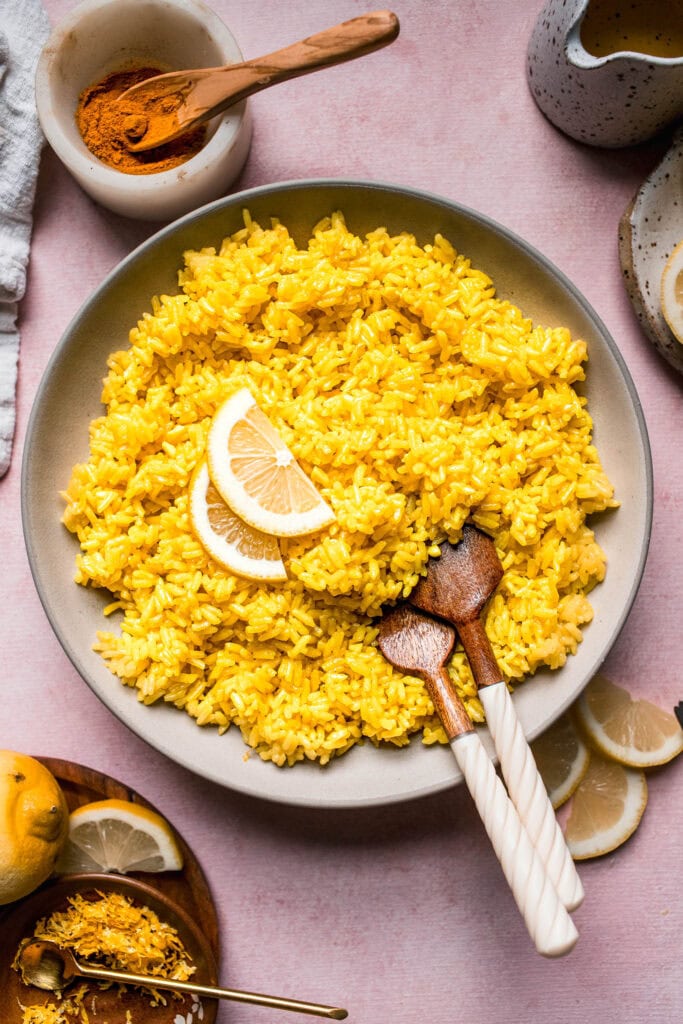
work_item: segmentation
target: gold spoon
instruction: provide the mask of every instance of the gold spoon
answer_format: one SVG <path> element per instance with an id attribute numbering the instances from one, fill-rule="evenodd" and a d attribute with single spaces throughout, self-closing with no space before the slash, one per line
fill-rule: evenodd
<path id="1" fill-rule="evenodd" d="M 20 952 L 18 962 L 23 982 L 44 990 L 60 992 L 73 978 L 80 977 L 164 989 L 210 997 L 231 1000 L 319 1016 L 342 1021 L 348 1016 L 348 1011 L 344 1009 L 278 997 L 156 977 L 142 975 L 86 965 L 78 961 L 72 952 L 49 941 L 36 939 L 28 942 Z"/>
<path id="2" fill-rule="evenodd" d="M 399 34 L 399 21 L 395 14 L 386 10 L 379 10 L 349 20 L 263 57 L 223 67 L 176 71 L 152 77 L 131 87 L 115 100 L 128 116 L 124 132 L 127 148 L 132 152 L 141 152 L 169 142 L 236 103 L 269 86 L 356 58 L 389 44 Z"/>

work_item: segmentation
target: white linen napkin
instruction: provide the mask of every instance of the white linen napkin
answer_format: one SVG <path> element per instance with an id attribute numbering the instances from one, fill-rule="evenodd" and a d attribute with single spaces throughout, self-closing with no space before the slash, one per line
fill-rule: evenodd
<path id="1" fill-rule="evenodd" d="M 48 18 L 40 0 L 0 0 L 0 477 L 5 474 L 10 464 L 16 416 L 15 406 L 19 348 L 19 332 L 17 328 L 18 303 L 24 295 L 32 225 L 34 195 L 43 138 L 35 109 L 34 78 L 38 56 L 49 33 Z"/>

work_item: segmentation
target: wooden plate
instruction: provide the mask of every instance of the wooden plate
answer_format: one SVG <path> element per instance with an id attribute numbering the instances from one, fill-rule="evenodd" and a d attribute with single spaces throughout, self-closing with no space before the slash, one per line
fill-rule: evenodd
<path id="1" fill-rule="evenodd" d="M 4 1024 L 23 1024 L 22 1006 L 56 1002 L 56 995 L 25 986 L 12 965 L 19 941 L 32 932 L 37 919 L 63 906 L 71 893 L 113 887 L 145 902 L 161 917 L 177 928 L 196 965 L 196 980 L 210 984 L 218 983 L 219 942 L 217 914 L 205 877 L 197 860 L 185 840 L 176 832 L 176 837 L 183 854 L 184 864 L 182 871 L 153 874 L 133 873 L 129 876 L 66 876 L 62 879 L 51 879 L 24 899 L 0 909 L 0 1018 Z M 86 1007 L 91 1024 L 125 1024 L 127 1010 L 136 1024 L 174 1024 L 178 1017 L 186 1024 L 214 1024 L 217 1012 L 216 1000 L 204 1000 L 200 1018 L 199 1001 L 188 996 L 182 998 L 167 994 L 167 1006 L 152 1007 L 147 993 L 130 989 L 122 995 L 114 988 L 104 991 L 94 983 L 90 983 Z M 157 810 L 137 793 L 107 775 L 68 761 L 37 757 L 59 780 L 70 810 L 94 800 L 113 798 L 127 800 Z M 77 980 L 66 994 L 80 984 Z"/>

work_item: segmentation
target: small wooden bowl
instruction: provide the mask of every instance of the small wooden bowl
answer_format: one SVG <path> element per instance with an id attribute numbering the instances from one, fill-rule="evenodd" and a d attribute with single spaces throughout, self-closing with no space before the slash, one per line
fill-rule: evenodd
<path id="1" fill-rule="evenodd" d="M 10 917 L 3 921 L 3 941 L 0 956 L 0 1008 L 3 1024 L 22 1024 L 24 1007 L 58 1002 L 58 995 L 25 985 L 12 964 L 21 940 L 32 935 L 37 921 L 67 907 L 69 897 L 77 895 L 97 897 L 99 893 L 118 893 L 154 911 L 161 920 L 175 928 L 196 969 L 191 979 L 205 984 L 216 985 L 218 981 L 216 961 L 209 941 L 185 911 L 174 901 L 147 883 L 113 873 L 64 876 L 46 885 L 16 905 Z M 151 1006 L 151 992 L 131 988 L 121 989 L 116 985 L 106 988 L 93 981 L 76 980 L 65 991 L 65 998 L 81 984 L 87 985 L 86 1007 L 91 1024 L 125 1019 L 125 1011 L 129 1010 L 135 1024 L 174 1024 L 178 1016 L 188 1024 L 201 1019 L 202 1024 L 213 1024 L 217 1011 L 216 1000 L 204 1000 L 203 1017 L 199 1017 L 200 1003 L 197 997 L 166 992 L 163 996 L 167 1005 Z"/>

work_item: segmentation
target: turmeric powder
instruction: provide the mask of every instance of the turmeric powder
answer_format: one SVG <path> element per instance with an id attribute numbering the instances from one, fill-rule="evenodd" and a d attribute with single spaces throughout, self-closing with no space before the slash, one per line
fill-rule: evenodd
<path id="1" fill-rule="evenodd" d="M 130 152 L 128 143 L 135 135 L 137 121 L 145 114 L 140 102 L 116 104 L 115 100 L 126 90 L 139 82 L 162 73 L 160 69 L 149 67 L 140 67 L 111 73 L 84 90 L 79 97 L 76 113 L 76 122 L 85 145 L 99 160 L 120 171 L 131 174 L 147 174 L 165 171 L 180 165 L 196 154 L 204 144 L 206 136 L 206 125 L 200 125 L 173 141 L 153 149 L 141 152 Z"/>

